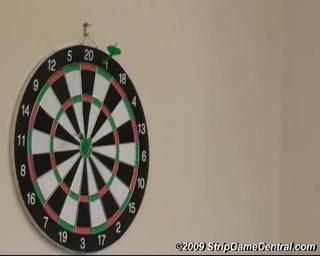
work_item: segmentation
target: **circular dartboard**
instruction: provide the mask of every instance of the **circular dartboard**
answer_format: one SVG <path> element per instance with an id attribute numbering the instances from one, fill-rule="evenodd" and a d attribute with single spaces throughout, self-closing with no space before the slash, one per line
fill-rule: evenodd
<path id="1" fill-rule="evenodd" d="M 77 45 L 57 51 L 40 63 L 29 77 L 19 101 L 14 122 L 13 149 L 14 175 L 22 204 L 33 223 L 49 240 L 66 249 L 77 251 L 97 251 L 113 243 L 123 235 L 138 212 L 146 187 L 148 173 L 149 153 L 147 127 L 140 99 L 128 75 L 118 63 L 107 54 L 99 49 L 81 45 Z"/>

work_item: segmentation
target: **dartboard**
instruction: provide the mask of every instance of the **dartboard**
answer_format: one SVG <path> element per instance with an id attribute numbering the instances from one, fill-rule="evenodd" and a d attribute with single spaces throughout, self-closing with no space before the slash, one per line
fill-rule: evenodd
<path id="1" fill-rule="evenodd" d="M 135 88 L 128 75 L 120 65 L 105 52 L 96 48 L 83 45 L 76 45 L 55 52 L 35 67 L 26 82 L 18 103 L 14 123 L 14 134 L 12 151 L 15 180 L 18 194 L 25 210 L 31 221 L 44 236 L 54 243 L 66 249 L 76 251 L 96 251 L 106 247 L 118 240 L 126 231 L 138 212 L 145 192 L 148 174 L 149 154 L 147 127 L 141 103 Z"/>

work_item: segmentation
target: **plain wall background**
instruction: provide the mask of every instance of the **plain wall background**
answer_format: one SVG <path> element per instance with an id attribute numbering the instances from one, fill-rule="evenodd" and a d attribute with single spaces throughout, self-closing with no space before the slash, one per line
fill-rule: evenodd
<path id="1" fill-rule="evenodd" d="M 320 206 L 319 202 L 320 188 L 320 119 L 319 111 L 320 107 L 319 97 L 320 93 L 320 30 L 319 1 L 286 1 L 284 7 L 285 11 L 284 20 L 285 31 L 284 38 L 283 65 L 283 87 L 282 91 L 283 119 L 282 139 L 283 151 L 281 193 L 281 216 L 280 237 L 284 240 L 308 242 L 320 242 Z"/>
<path id="2" fill-rule="evenodd" d="M 129 229 L 117 243 L 99 252 L 104 254 L 145 253 L 176 253 L 174 246 L 176 241 L 253 242 L 276 242 L 293 239 L 297 242 L 319 241 L 319 206 L 316 202 L 320 186 L 317 178 L 320 139 L 318 129 L 317 109 L 319 105 L 315 91 L 320 78 L 317 67 L 320 45 L 311 43 L 319 38 L 319 2 L 308 2 L 301 10 L 302 2 L 285 1 L 167 1 L 163 0 L 141 1 L 70 0 L 48 1 L 32 0 L 28 1 L 2 0 L 0 4 L 0 21 L 2 32 L 0 43 L 0 84 L 2 91 L 0 105 L 1 172 L 0 187 L 1 212 L 0 253 L 61 253 L 59 249 L 45 240 L 30 224 L 17 198 L 11 173 L 9 145 L 13 114 L 24 81 L 37 62 L 45 55 L 64 46 L 77 43 L 82 34 L 82 24 L 87 21 L 93 24 L 89 33 L 100 48 L 118 42 L 124 53 L 117 59 L 131 77 L 142 101 L 148 124 L 151 156 L 147 191 L 138 215 Z"/>

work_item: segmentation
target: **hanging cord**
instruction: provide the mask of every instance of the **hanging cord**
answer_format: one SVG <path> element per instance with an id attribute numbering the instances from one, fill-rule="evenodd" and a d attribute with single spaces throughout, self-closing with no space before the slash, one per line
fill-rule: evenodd
<path id="1" fill-rule="evenodd" d="M 92 43 L 97 49 L 98 47 L 97 45 L 90 36 L 88 31 L 88 27 L 93 26 L 87 22 L 86 21 L 83 25 L 83 35 L 80 39 L 79 42 L 80 40 L 79 44 L 82 45 L 84 45 L 87 40 L 87 44 L 89 45 L 91 41 L 91 45 Z M 89 44 L 88 42 L 89 40 Z"/>

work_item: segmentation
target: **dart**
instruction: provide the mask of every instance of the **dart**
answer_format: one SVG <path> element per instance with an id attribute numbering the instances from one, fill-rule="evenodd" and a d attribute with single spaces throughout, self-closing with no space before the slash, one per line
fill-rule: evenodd
<path id="1" fill-rule="evenodd" d="M 105 64 L 107 69 L 108 65 L 109 60 L 113 58 L 113 56 L 116 56 L 121 54 L 121 49 L 117 47 L 117 42 L 115 45 L 111 45 L 107 47 L 107 52 L 108 50 L 109 56 L 104 60 Z"/>
<path id="2" fill-rule="evenodd" d="M 114 56 L 120 55 L 121 53 L 121 49 L 117 47 L 117 42 L 114 46 L 112 45 L 108 46 L 107 49 L 109 53 L 109 57 L 108 57 L 107 61 L 113 57 Z"/>

